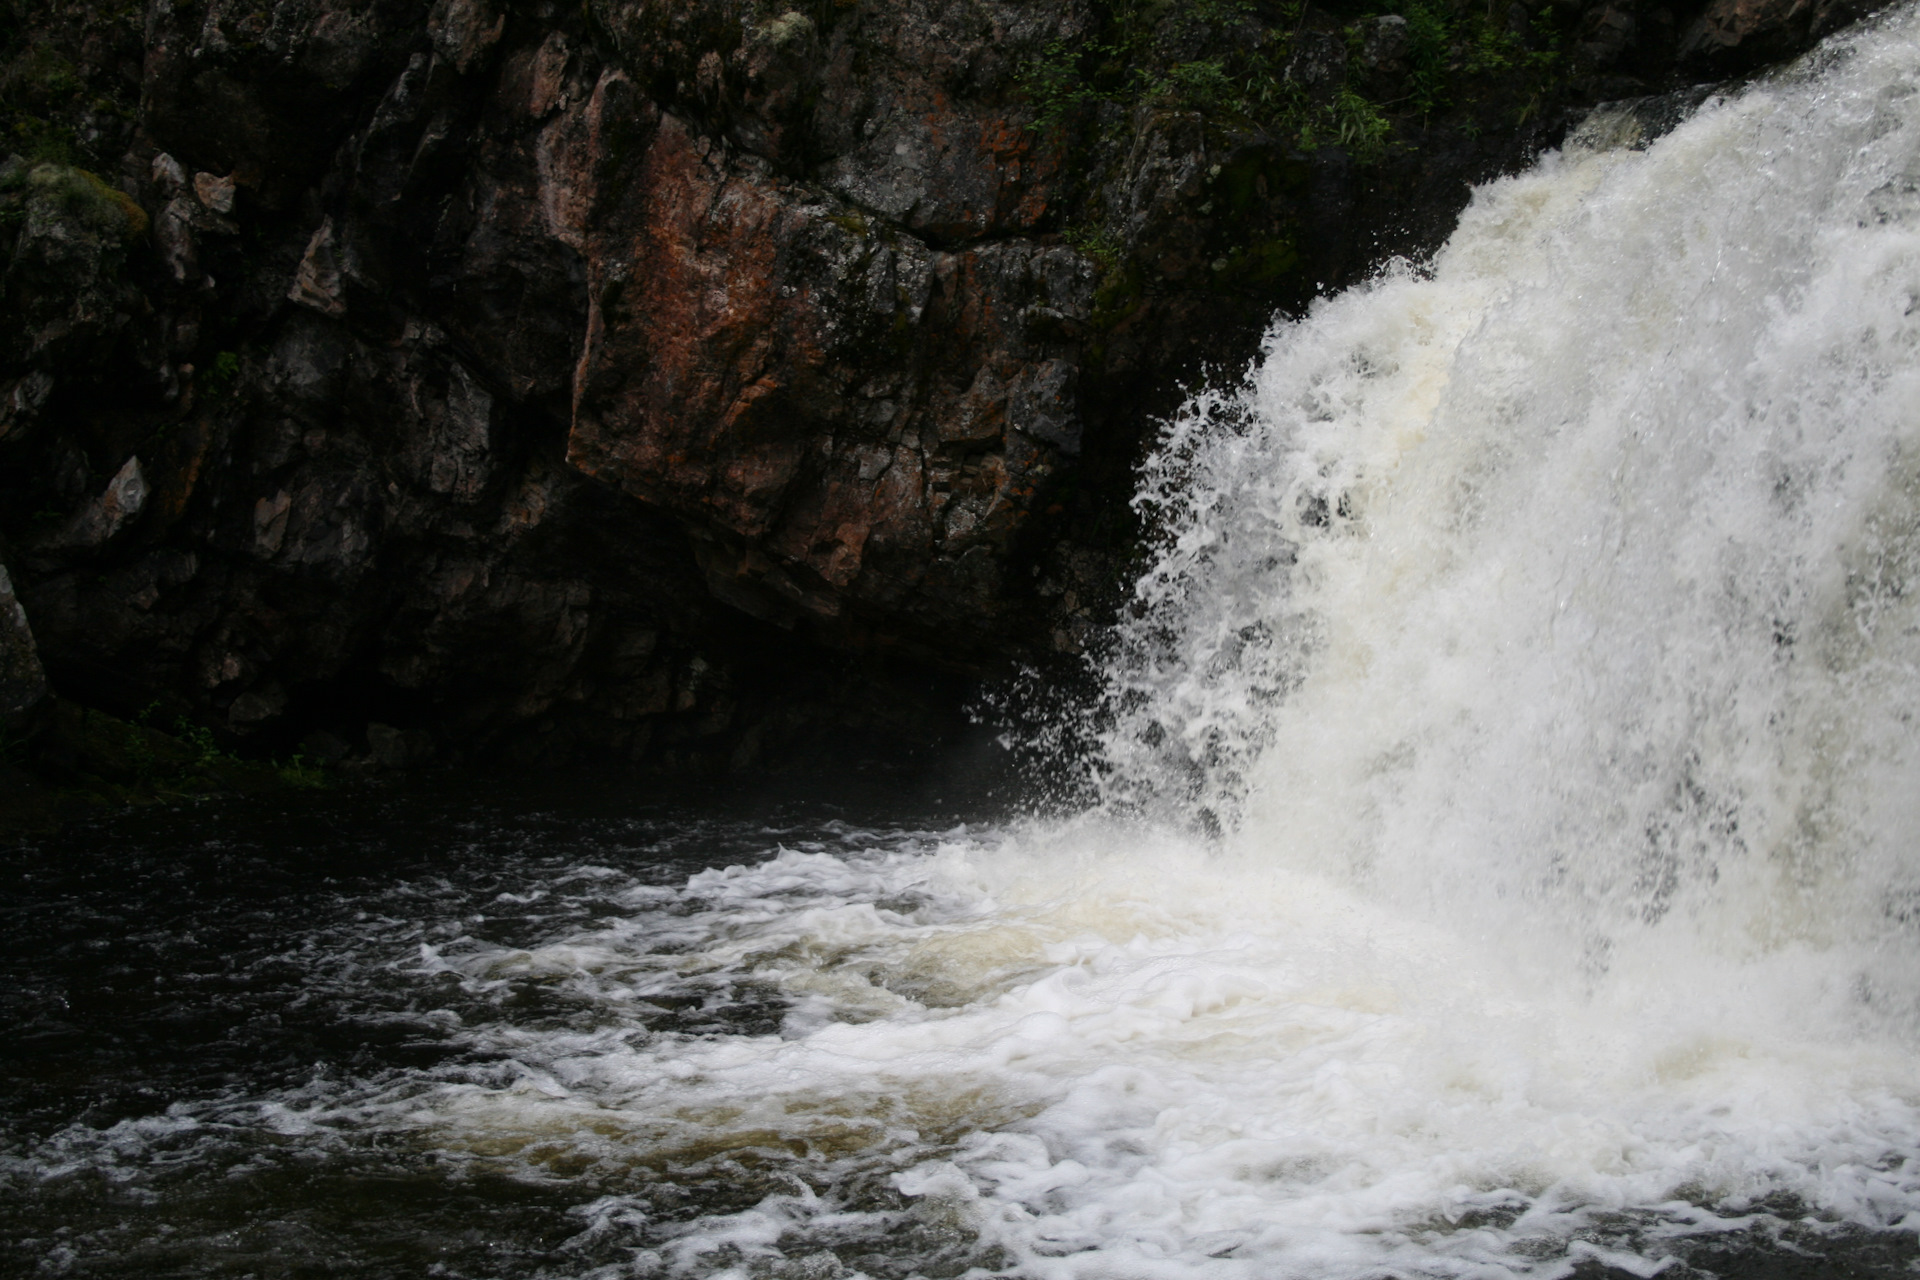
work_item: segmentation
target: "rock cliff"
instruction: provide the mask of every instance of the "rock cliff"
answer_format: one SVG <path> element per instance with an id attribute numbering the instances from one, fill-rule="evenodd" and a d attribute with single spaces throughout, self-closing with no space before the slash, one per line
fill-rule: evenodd
<path id="1" fill-rule="evenodd" d="M 1190 382 L 1240 367 L 1271 317 L 1443 233 L 1474 182 L 1551 143 L 1585 105 L 1749 70 L 1857 15 L 1838 0 L 1514 0 L 1506 4 L 1096 0 L 159 0 L 12 0 L 0 38 L 0 270 L 0 714 L 25 724 L 46 691 L 118 714 L 186 718 L 243 747 L 358 754 L 396 765 L 499 754 L 525 762 L 614 761 L 711 773 L 806 757 L 855 740 L 918 748 L 953 734 L 970 680 L 1079 653 L 1119 597 L 1134 534 L 1128 475 L 1153 422 Z"/>

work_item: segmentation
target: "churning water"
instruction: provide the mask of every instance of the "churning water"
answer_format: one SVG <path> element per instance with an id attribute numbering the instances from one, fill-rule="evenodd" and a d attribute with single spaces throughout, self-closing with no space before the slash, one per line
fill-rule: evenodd
<path id="1" fill-rule="evenodd" d="M 420 1052 L 175 1083 L 155 1103 L 15 1128 L 4 1158 L 22 1256 L 54 1275 L 143 1258 L 144 1274 L 295 1273 L 652 1276 L 1301 1277 L 1819 1274 L 1823 1253 L 1886 1276 L 1911 1271 L 1920 1224 L 1920 74 L 1920 21 L 1910 11 L 1823 51 L 1809 67 L 1721 101 L 1639 150 L 1628 113 L 1600 119 L 1528 174 L 1484 187 L 1429 270 L 1396 269 L 1278 329 L 1244 389 L 1198 396 L 1171 427 L 1141 489 L 1160 549 L 1108 664 L 1098 806 L 1077 818 L 1000 827 L 734 826 L 691 877 L 644 838 L 584 851 L 561 840 L 331 897 L 268 957 L 365 1026 L 401 1027 Z"/>

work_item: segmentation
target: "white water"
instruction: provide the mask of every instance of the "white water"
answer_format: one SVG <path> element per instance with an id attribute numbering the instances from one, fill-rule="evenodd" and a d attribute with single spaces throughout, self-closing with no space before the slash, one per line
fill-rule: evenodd
<path id="1" fill-rule="evenodd" d="M 1820 67 L 1718 103 L 1645 151 L 1570 148 L 1527 175 L 1482 189 L 1430 272 L 1397 271 L 1278 330 L 1248 389 L 1192 402 L 1149 467 L 1143 495 L 1164 540 L 1109 674 L 1118 721 L 1107 739 L 1109 813 L 1206 813 L 1220 840 L 1153 838 L 1107 815 L 910 865 L 966 907 L 898 922 L 850 905 L 795 944 L 837 956 L 791 963 L 822 1005 L 863 1018 L 802 1028 L 753 1066 L 836 1108 L 872 1072 L 931 1099 L 983 1090 L 1031 1113 L 960 1138 L 943 1163 L 902 1174 L 903 1190 L 951 1197 L 968 1224 L 1036 1275 L 1361 1275 L 1392 1264 L 1449 1274 L 1560 1269 L 1605 1241 L 1657 1261 L 1663 1234 L 1715 1229 L 1760 1197 L 1783 1191 L 1840 1220 L 1920 1229 L 1920 604 L 1920 28 L 1909 14 L 1823 55 Z M 1607 1235 L 1597 1214 L 1632 1207 L 1665 1225 Z M 937 1007 L 886 975 L 936 974 Z M 1491 1204 L 1510 1208 L 1469 1230 L 1452 1225 Z"/>
<path id="2" fill-rule="evenodd" d="M 287 1136 L 371 1128 L 516 1177 L 593 1177 L 617 1190 L 581 1207 L 582 1240 L 630 1239 L 631 1261 L 595 1274 L 834 1276 L 980 1267 L 1038 1277 L 1562 1276 L 1587 1257 L 1650 1276 L 1699 1239 L 1768 1223 L 1790 1196 L 1825 1223 L 1920 1230 L 1920 452 L 1920 22 L 1905 14 L 1824 55 L 1821 67 L 1714 104 L 1644 152 L 1578 148 L 1482 190 L 1430 272 L 1397 271 L 1278 330 L 1245 392 L 1196 399 L 1172 430 L 1143 490 L 1166 539 L 1114 658 L 1105 806 L 1079 819 L 1006 831 L 899 834 L 799 850 L 660 890 L 584 867 L 618 911 L 594 929 L 527 952 L 463 942 L 422 952 L 416 967 L 482 993 L 533 973 L 597 1012 L 562 1029 L 475 1023 L 467 1034 L 504 1066 L 295 1095 L 251 1108 L 249 1121 Z M 657 1001 L 749 985 L 786 1002 L 779 1035 L 645 1034 Z M 745 1188 L 749 1209 L 675 1216 L 658 1190 L 705 1177 Z M 147 1150 L 133 1123 L 70 1141 L 73 1162 Z M 161 1128 L 241 1121 L 178 1110 Z"/>

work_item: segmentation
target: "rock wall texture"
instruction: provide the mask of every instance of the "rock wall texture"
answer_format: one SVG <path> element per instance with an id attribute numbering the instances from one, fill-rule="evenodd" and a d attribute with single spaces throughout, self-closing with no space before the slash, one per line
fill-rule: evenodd
<path id="1" fill-rule="evenodd" d="M 1250 0 L 586 0 L 0 0 L 0 281 L 0 560 L 4 696 L 26 708 L 40 671 L 62 697 L 128 716 L 152 706 L 264 751 L 310 747 L 401 764 L 499 754 L 526 762 L 613 761 L 710 773 L 808 757 L 853 739 L 922 746 L 952 733 L 970 680 L 1079 653 L 1121 595 L 1135 531 L 1126 496 L 1139 447 L 1184 382 L 1241 366 L 1270 318 L 1444 232 L 1474 182 L 1553 142 L 1585 105 L 1747 71 L 1858 15 L 1838 0 L 1514 0 L 1503 7 Z"/>
<path id="2" fill-rule="evenodd" d="M 12 729 L 42 705 L 49 691 L 27 618 L 15 595 L 9 575 L 4 567 L 0 565 L 0 728 Z"/>

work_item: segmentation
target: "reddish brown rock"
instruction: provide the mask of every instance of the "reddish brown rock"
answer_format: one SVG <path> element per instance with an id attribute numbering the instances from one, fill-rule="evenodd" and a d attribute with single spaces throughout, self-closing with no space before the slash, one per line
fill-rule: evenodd
<path id="1" fill-rule="evenodd" d="M 838 641 L 886 640 L 958 656 L 988 647 L 1006 603 L 992 594 L 993 575 L 961 576 L 979 589 L 957 592 L 937 562 L 985 545 L 1001 560 L 1037 488 L 1079 442 L 1069 349 L 1030 332 L 1028 312 L 1084 320 L 1091 306 L 1092 270 L 1071 250 L 1019 243 L 939 251 L 829 190 L 785 180 L 761 158 L 715 140 L 641 98 L 623 73 L 605 75 L 585 111 L 596 183 L 582 232 L 592 301 L 576 379 L 568 462 L 687 520 L 702 538 L 701 562 L 721 598 L 784 625 L 806 617 Z"/>

